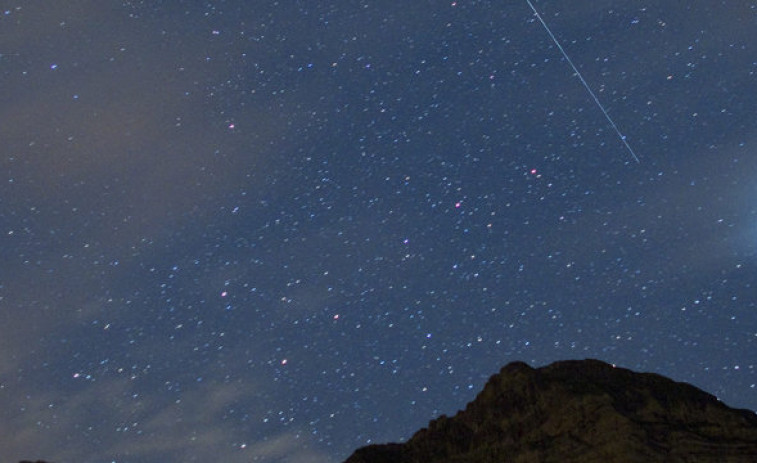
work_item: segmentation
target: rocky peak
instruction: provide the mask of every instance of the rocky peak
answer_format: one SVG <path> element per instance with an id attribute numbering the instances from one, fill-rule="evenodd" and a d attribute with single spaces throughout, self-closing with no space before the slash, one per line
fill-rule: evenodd
<path id="1" fill-rule="evenodd" d="M 754 412 L 729 408 L 713 396 L 689 384 L 677 382 L 656 374 L 634 372 L 596 360 L 557 362 L 537 370 L 522 362 L 508 364 L 489 380 L 478 396 L 454 417 L 441 416 L 416 433 L 407 443 L 376 445 L 360 448 L 345 463 L 469 462 L 474 463 L 503 462 L 658 462 L 757 462 L 757 416 Z"/>

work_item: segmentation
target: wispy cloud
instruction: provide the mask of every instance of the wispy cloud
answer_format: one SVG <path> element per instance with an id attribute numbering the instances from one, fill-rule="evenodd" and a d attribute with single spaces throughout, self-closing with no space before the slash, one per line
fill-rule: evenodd
<path id="1" fill-rule="evenodd" d="M 47 390 L 42 384 L 36 391 L 24 391 L 4 383 L 0 393 L 0 417 L 1 455 L 4 461 L 41 458 L 57 462 L 78 461 L 157 462 L 169 458 L 190 461 L 264 462 L 271 461 L 324 463 L 333 461 L 313 444 L 307 435 L 293 431 L 267 433 L 262 423 L 248 425 L 249 434 L 234 425 L 230 412 L 241 404 L 260 402 L 259 391 L 242 384 L 216 384 L 200 385 L 185 393 L 178 400 L 164 400 L 157 394 L 135 398 L 134 388 L 129 379 L 94 381 L 72 394 L 64 395 L 57 391 Z"/>

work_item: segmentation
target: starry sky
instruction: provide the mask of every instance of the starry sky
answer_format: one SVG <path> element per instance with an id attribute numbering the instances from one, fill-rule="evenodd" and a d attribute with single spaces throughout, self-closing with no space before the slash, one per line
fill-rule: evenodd
<path id="1" fill-rule="evenodd" d="M 656 372 L 704 388 L 731 406 L 757 410 L 757 10 L 755 1 L 541 0 L 533 3 L 602 105 L 597 105 L 525 0 L 311 1 L 115 1 L 73 0 L 62 2 L 5 1 L 0 19 L 0 460 L 44 459 L 60 462 L 258 461 L 338 463 L 360 445 L 406 439 L 433 417 L 461 409 L 502 365 L 519 359 L 538 367 L 559 359 L 597 358 L 636 370 Z M 603 113 L 604 108 L 639 158 L 638 164 Z"/>

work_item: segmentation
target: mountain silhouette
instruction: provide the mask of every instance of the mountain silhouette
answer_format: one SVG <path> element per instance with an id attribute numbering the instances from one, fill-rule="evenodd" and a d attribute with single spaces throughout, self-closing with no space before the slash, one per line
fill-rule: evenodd
<path id="1" fill-rule="evenodd" d="M 509 364 L 489 380 L 477 397 L 453 417 L 441 416 L 413 435 L 406 443 L 371 445 L 358 449 L 344 463 L 537 463 L 614 463 L 653 463 L 658 462 L 703 463 L 757 463 L 757 415 L 751 411 L 730 408 L 711 395 L 689 384 L 674 381 L 656 374 L 634 372 L 596 360 L 559 361 L 536 370 L 521 361 Z"/>

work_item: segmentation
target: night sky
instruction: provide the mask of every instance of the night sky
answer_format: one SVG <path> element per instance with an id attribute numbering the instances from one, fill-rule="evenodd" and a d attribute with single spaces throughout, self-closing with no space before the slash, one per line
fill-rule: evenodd
<path id="1" fill-rule="evenodd" d="M 757 3 L 751 0 L 695 1 L 548 0 L 532 2 L 641 161 L 633 157 L 525 0 L 147 1 L 70 0 L 58 2 L 5 1 L 0 18 L 0 461 L 45 458 L 57 462 L 339 462 L 362 444 L 404 440 L 432 418 L 461 409 L 504 364 L 520 359 L 538 367 L 559 359 L 594 358 L 692 383 L 735 407 L 757 410 Z"/>

